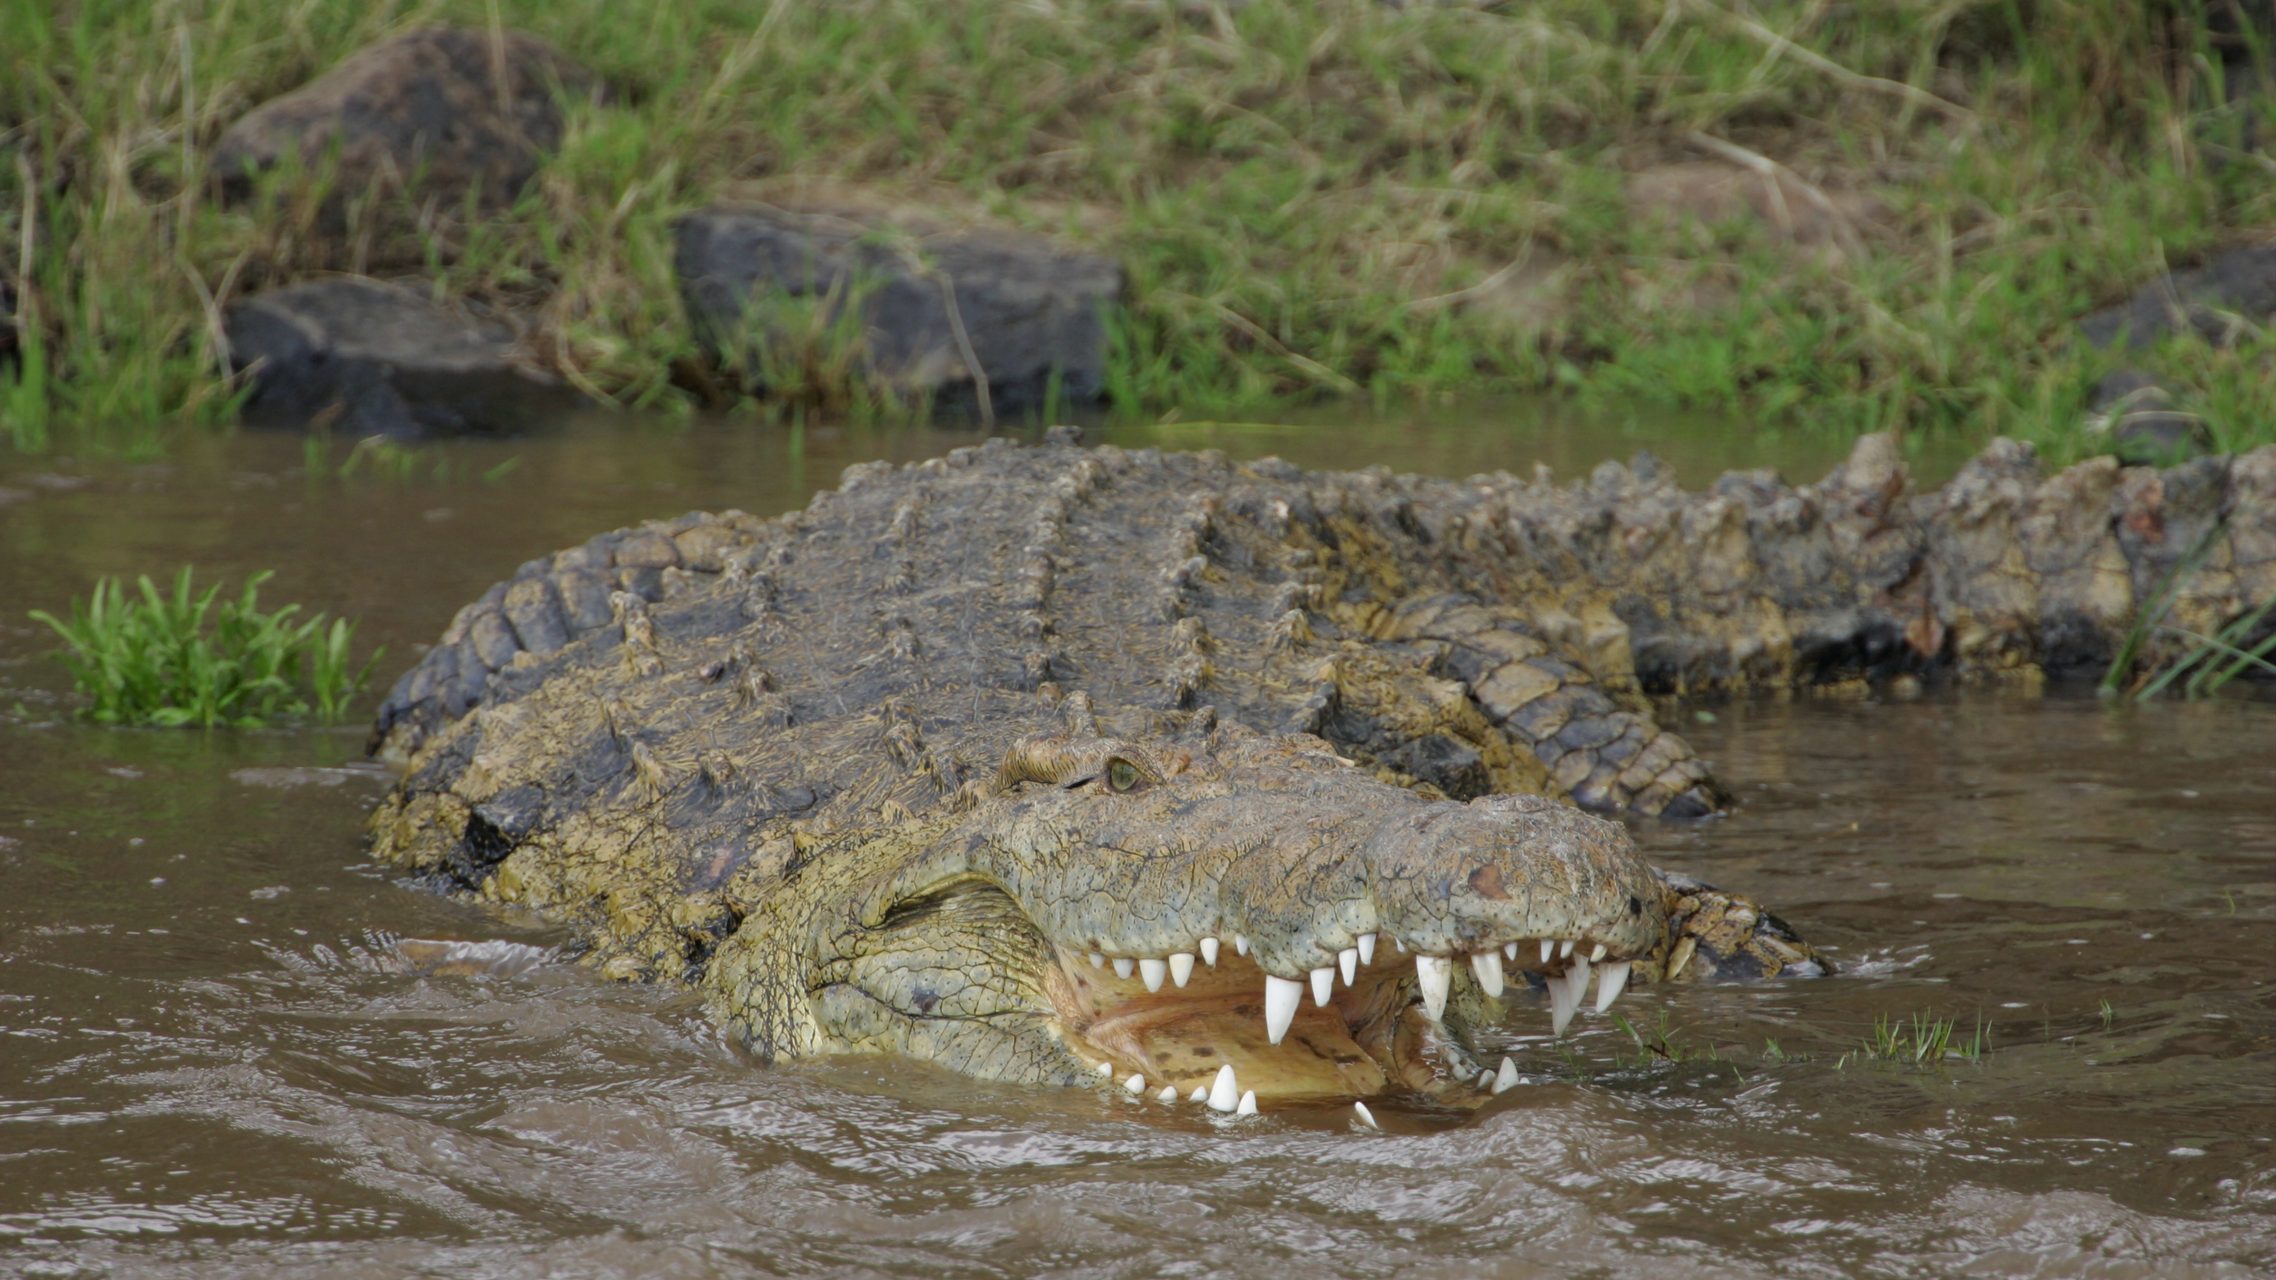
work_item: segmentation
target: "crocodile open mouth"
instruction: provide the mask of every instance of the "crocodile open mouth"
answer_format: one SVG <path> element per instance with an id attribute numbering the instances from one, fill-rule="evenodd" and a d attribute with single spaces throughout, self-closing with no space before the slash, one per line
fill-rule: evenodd
<path id="1" fill-rule="evenodd" d="M 1255 962 L 1244 939 L 1201 938 L 1193 951 L 1154 957 L 1115 957 L 1054 947 L 1044 986 L 1069 1045 L 1101 1074 L 1135 1094 L 1201 1102 L 1228 1113 L 1254 1111 L 1259 1100 L 1329 1101 L 1411 1092 L 1464 1103 L 1497 1093 L 1516 1081 L 1515 1067 L 1505 1059 L 1498 1069 L 1482 1064 L 1444 1021 L 1458 967 L 1481 996 L 1498 1000 L 1527 970 L 1544 978 L 1553 1029 L 1561 1034 L 1595 981 L 1594 1006 L 1606 1010 L 1627 985 L 1631 962 L 1586 939 L 1520 939 L 1485 945 L 1461 957 L 1409 953 L 1394 939 L 1367 933 L 1299 981 L 1269 973 Z"/>

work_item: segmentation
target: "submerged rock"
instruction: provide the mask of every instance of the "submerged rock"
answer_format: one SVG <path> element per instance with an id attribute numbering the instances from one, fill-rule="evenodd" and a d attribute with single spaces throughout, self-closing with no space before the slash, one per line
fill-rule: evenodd
<path id="1" fill-rule="evenodd" d="M 939 411 L 1013 413 L 1045 406 L 1055 385 L 1060 403 L 1094 402 L 1104 394 L 1107 347 L 1106 311 L 1120 303 L 1124 279 L 1112 259 L 1059 247 L 1041 237 L 999 229 L 940 229 L 880 218 L 757 207 L 716 207 L 688 215 L 678 223 L 675 265 L 685 303 L 701 340 L 720 361 L 741 370 L 754 391 L 823 344 L 824 359 L 850 361 L 860 373 L 896 396 L 930 400 Z"/>
<path id="2" fill-rule="evenodd" d="M 250 375 L 254 386 L 243 413 L 254 424 L 298 427 L 322 421 L 346 433 L 406 438 L 439 435 L 507 433 L 522 429 L 563 408 L 569 398 L 552 378 L 531 364 L 509 329 L 436 303 L 411 289 L 362 278 L 344 277 L 305 282 L 232 304 L 224 323 L 233 367 Z"/>
<path id="3" fill-rule="evenodd" d="M 597 77 L 541 39 L 513 32 L 434 27 L 410 32 L 359 51 L 320 78 L 249 111 L 223 134 L 211 160 L 224 199 L 241 200 L 253 194 L 260 173 L 292 162 L 311 172 L 329 168 L 334 176 L 325 212 L 336 225 L 350 202 L 401 195 L 444 212 L 460 208 L 470 195 L 484 209 L 509 204 L 535 174 L 543 155 L 558 145 L 564 130 L 563 100 L 598 93 Z"/>

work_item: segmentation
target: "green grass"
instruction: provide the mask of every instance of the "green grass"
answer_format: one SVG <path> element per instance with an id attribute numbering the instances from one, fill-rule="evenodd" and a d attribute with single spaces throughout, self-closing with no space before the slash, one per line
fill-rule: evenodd
<path id="1" fill-rule="evenodd" d="M 1699 1044 L 1686 1041 L 1673 1025 L 1667 1013 L 1663 1011 L 1655 1028 L 1647 1033 L 1621 1014 L 1611 1014 L 1612 1021 L 1631 1041 L 1635 1053 L 1615 1052 L 1616 1065 L 1626 1069 L 1640 1069 L 1657 1065 L 1705 1064 L 1728 1068 L 1736 1075 L 1739 1069 L 1726 1052 L 1711 1043 Z"/>
<path id="2" fill-rule="evenodd" d="M 1979 1062 L 1990 1050 L 1990 1025 L 1978 1017 L 1969 1036 L 1959 1039 L 1956 1020 L 1936 1017 L 1932 1013 L 1916 1012 L 1907 1018 L 1877 1017 L 1872 1029 L 1856 1049 L 1844 1055 L 1837 1065 L 1837 1070 L 1854 1060 L 1916 1066 L 1938 1065 L 1950 1061 Z"/>
<path id="3" fill-rule="evenodd" d="M 53 629 L 66 643 L 62 656 L 87 704 L 83 714 L 99 723 L 129 725 L 254 726 L 280 717 L 312 715 L 326 722 L 339 722 L 367 680 L 376 652 L 359 667 L 352 663 L 353 624 L 319 614 L 302 618 L 297 604 L 263 612 L 257 592 L 270 573 L 253 574 L 235 599 L 222 599 L 218 583 L 197 592 L 186 566 L 166 592 L 144 575 L 132 592 L 118 579 L 99 580 L 84 606 L 74 602 L 69 622 L 37 609 L 29 615 Z"/>
<path id="4" fill-rule="evenodd" d="M 740 331 L 723 341 L 722 371 L 729 386 L 762 388 L 763 399 L 748 401 L 749 406 L 777 419 L 815 417 L 869 421 L 907 420 L 922 416 L 925 406 L 901 390 L 864 375 L 868 340 L 860 307 L 873 282 L 840 280 L 821 295 L 792 295 L 786 292 L 757 294 L 747 299 Z"/>
<path id="5" fill-rule="evenodd" d="M 709 382 L 670 275 L 670 219 L 715 199 L 846 183 L 948 214 L 982 213 L 1103 249 L 1126 264 L 1132 297 L 1115 326 L 1109 389 L 1118 411 L 1216 416 L 1334 395 L 1420 401 L 1525 387 L 1717 409 L 1828 428 L 2022 434 L 2062 457 L 2099 447 L 2078 430 L 2083 395 L 2117 358 L 2077 348 L 2069 323 L 2165 268 L 2276 227 L 2270 157 L 2243 152 L 2194 1 L 1979 0 L 1834 8 L 1816 0 L 1559 0 L 1399 9 L 1366 0 L 1261 0 L 1221 9 L 1107 0 L 852 0 L 838 4 L 493 0 L 0 0 L 0 42 L 21 72 L 0 84 L 0 267 L 21 285 L 30 359 L 0 378 L 0 429 L 21 449 L 50 448 L 61 434 L 129 452 L 161 451 L 170 432 L 232 417 L 239 391 L 223 377 L 215 317 L 230 298 L 321 268 L 423 271 L 447 291 L 527 314 L 548 362 L 587 394 L 646 410 L 690 408 Z M 446 231 L 386 233 L 392 210 L 352 201 L 346 241 L 320 233 L 325 173 L 275 174 L 249 209 L 222 209 L 207 196 L 204 155 L 232 118 L 391 32 L 433 21 L 503 25 L 547 36 L 619 88 L 615 105 L 576 107 L 563 146 L 512 210 Z M 1640 215 L 1625 198 L 1630 174 L 1720 156 L 1786 174 L 1797 203 L 1835 207 L 1833 252 L 1796 251 L 1759 219 L 1679 225 Z M 2231 449 L 2276 437 L 2276 341 L 2264 333 L 2232 352 L 2170 342 L 2143 357 Z M 845 344 L 826 332 L 774 354 L 769 381 L 800 414 L 867 411 L 839 368 Z"/>
<path id="6" fill-rule="evenodd" d="M 422 480 L 439 485 L 474 479 L 486 485 L 497 485 L 520 467 L 520 456 L 509 457 L 476 473 L 442 447 L 409 445 L 377 434 L 356 440 L 338 462 L 334 462 L 335 443 L 328 429 L 312 430 L 303 441 L 304 472 L 311 480 L 325 478 L 347 481 L 363 476 L 402 486 Z"/>
<path id="7" fill-rule="evenodd" d="M 2149 702 L 2177 684 L 2182 695 L 2194 699 L 2214 696 L 2240 675 L 2276 676 L 2276 631 L 2264 626 L 2276 612 L 2276 597 L 2247 608 L 2208 632 L 2172 621 L 2204 569 L 2211 550 L 2225 530 L 2225 520 L 2212 523 L 2155 586 L 2149 599 L 2140 606 L 2098 688 L 2101 695 Z"/>
<path id="8" fill-rule="evenodd" d="M 2276 676 L 2276 662 L 2270 659 L 2276 652 L 2276 632 L 2258 639 L 2263 623 L 2276 609 L 2276 599 L 2271 599 L 2228 623 L 2212 636 L 2184 627 L 2161 625 L 2159 630 L 2183 642 L 2187 646 L 2177 660 L 2144 684 L 2135 696 L 2144 700 L 2155 697 L 2179 679 L 2184 695 L 2191 698 L 2211 697 L 2240 675 L 2249 671 L 2264 677 Z"/>
<path id="9" fill-rule="evenodd" d="M 1888 1063 L 1906 1066 L 1933 1066 L 1953 1062 L 1979 1063 L 1991 1050 L 1991 1025 L 1978 1017 L 1970 1034 L 1961 1036 L 1956 1020 L 1936 1017 L 1932 1012 L 1917 1012 L 1906 1017 L 1877 1016 L 1868 1035 L 1832 1061 L 1833 1070 L 1845 1070 L 1853 1063 Z M 1655 1029 L 1646 1031 L 1618 1013 L 1611 1015 L 1613 1023 L 1629 1038 L 1634 1052 L 1616 1052 L 1615 1061 L 1621 1069 L 1636 1070 L 1665 1066 L 1703 1066 L 1745 1077 L 1740 1065 L 1744 1052 L 1686 1040 L 1663 1011 Z M 1776 1038 L 1766 1038 L 1754 1062 L 1755 1066 L 1796 1065 L 1822 1060 L 1814 1053 L 1789 1051 Z M 2105 1029 L 2114 1015 L 2106 1000 L 2101 1011 Z"/>

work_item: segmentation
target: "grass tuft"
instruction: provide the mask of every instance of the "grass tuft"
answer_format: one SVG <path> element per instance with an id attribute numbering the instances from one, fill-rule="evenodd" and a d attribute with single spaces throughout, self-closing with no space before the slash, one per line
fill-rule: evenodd
<path id="1" fill-rule="evenodd" d="M 1954 1060 L 1978 1063 L 1990 1049 L 1990 1025 L 1978 1017 L 1971 1036 L 1956 1040 L 1956 1020 L 1936 1017 L 1931 1013 L 1917 1012 L 1905 1019 L 1878 1016 L 1869 1035 L 1865 1037 L 1858 1049 L 1843 1055 L 1836 1069 L 1845 1066 L 1852 1059 L 1918 1066 L 1935 1065 Z"/>
<path id="2" fill-rule="evenodd" d="M 1648 1034 L 1620 1013 L 1611 1014 L 1613 1022 L 1631 1041 L 1635 1049 L 1634 1056 L 1616 1053 L 1614 1061 L 1623 1068 L 1638 1069 L 1660 1064 L 1699 1064 L 1728 1069 L 1735 1075 L 1740 1074 L 1737 1066 L 1724 1051 L 1712 1044 L 1697 1044 L 1686 1042 L 1663 1010 L 1655 1029 Z"/>
<path id="3" fill-rule="evenodd" d="M 2182 695 L 2194 699 L 2214 697 L 2241 674 L 2276 677 L 2276 629 L 2266 625 L 2276 613 L 2276 597 L 2242 611 L 2209 634 L 2171 621 L 2190 584 L 2196 579 L 2226 527 L 2225 519 L 2212 524 L 2162 578 L 2136 614 L 2099 686 L 2100 695 L 2146 701 L 2156 698 L 2179 681 Z M 2161 636 L 2179 644 L 2161 647 L 2155 643 Z"/>
<path id="4" fill-rule="evenodd" d="M 263 612 L 256 597 L 269 572 L 252 575 L 236 598 L 222 599 L 219 583 L 196 592 L 187 566 L 164 592 L 145 574 L 132 592 L 118 579 L 99 580 L 84 606 L 74 601 L 69 622 L 37 609 L 29 615 L 54 630 L 67 644 L 62 654 L 80 693 L 90 700 L 84 714 L 101 724 L 252 727 L 280 717 L 312 715 L 328 723 L 344 719 L 351 699 L 365 686 L 377 652 L 359 666 L 352 663 L 353 624 L 321 614 L 302 618 L 297 604 Z"/>
<path id="5" fill-rule="evenodd" d="M 1853 1063 L 1891 1063 L 1906 1066 L 1934 1066 L 1952 1062 L 1979 1063 L 1991 1050 L 1991 1025 L 1978 1017 L 1970 1034 L 1962 1038 L 1956 1021 L 1920 1011 L 1905 1018 L 1877 1017 L 1869 1034 L 1856 1046 L 1830 1061 L 1832 1070 L 1845 1070 Z M 1611 1014 L 1613 1023 L 1629 1038 L 1635 1052 L 1614 1054 L 1617 1065 L 1627 1070 L 1688 1065 L 1730 1071 L 1734 1077 L 1745 1078 L 1740 1066 L 1743 1052 L 1685 1040 L 1663 1011 L 1655 1030 L 1646 1031 L 1618 1013 Z M 1816 1053 L 1788 1051 L 1777 1038 L 1766 1038 L 1753 1064 L 1758 1067 L 1797 1065 L 1823 1061 Z M 2106 1000 L 2102 1012 L 2106 1029 L 2114 1015 Z"/>
<path id="6" fill-rule="evenodd" d="M 409 445 L 378 434 L 361 438 L 351 445 L 342 461 L 333 462 L 334 438 L 327 429 L 316 429 L 305 436 L 302 447 L 305 476 L 312 481 L 329 478 L 344 482 L 366 477 L 398 485 L 408 485 L 423 479 L 437 485 L 476 480 L 485 485 L 497 485 L 520 467 L 520 456 L 511 456 L 476 473 L 442 446 Z"/>

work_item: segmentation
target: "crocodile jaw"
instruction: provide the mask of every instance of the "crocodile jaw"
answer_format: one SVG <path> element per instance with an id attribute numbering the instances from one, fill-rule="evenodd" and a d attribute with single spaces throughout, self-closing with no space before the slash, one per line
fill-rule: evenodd
<path id="1" fill-rule="evenodd" d="M 1453 978 L 1451 958 L 1411 955 L 1387 944 L 1346 977 L 1340 964 L 1274 997 L 1272 977 L 1253 960 L 1224 947 L 1216 964 L 1177 964 L 1188 979 L 1149 987 L 1150 967 L 1123 977 L 1112 959 L 1055 947 L 1043 988 L 1067 1048 L 1099 1076 L 1135 1093 L 1210 1100 L 1226 1067 L 1232 1070 L 1232 1098 L 1314 1103 L 1413 1093 L 1450 1105 L 1472 1106 L 1507 1088 L 1515 1074 L 1486 1068 L 1442 1017 L 1454 980 L 1469 985 L 1462 1002 L 1473 1011 L 1489 1010 L 1502 997 L 1486 994 L 1479 961 L 1464 961 L 1462 979 Z M 1550 990 L 1551 1018 L 1559 1033 L 1579 1004 L 1591 999 L 1586 986 L 1594 974 L 1599 1008 L 1608 1008 L 1625 989 L 1630 963 L 1583 942 L 1570 949 L 1554 938 L 1546 949 L 1531 939 L 1496 952 L 1505 992 L 1524 987 L 1526 970 L 1542 975 Z M 1439 963 L 1449 982 L 1433 1001 L 1423 971 Z"/>
<path id="2" fill-rule="evenodd" d="M 1110 965 L 1094 967 L 1083 956 L 1061 950 L 1045 986 L 1071 1050 L 1120 1083 L 1135 1075 L 1153 1088 L 1172 1087 L 1180 1097 L 1211 1086 L 1224 1065 L 1232 1065 L 1240 1088 L 1273 1098 L 1320 1099 L 1376 1096 L 1389 1090 L 1393 1076 L 1405 1076 L 1389 1051 L 1396 1037 L 1389 1033 L 1409 1001 L 1397 983 L 1373 972 L 1360 974 L 1361 984 L 1335 991 L 1328 1006 L 1301 1009 L 1275 1045 L 1265 1025 L 1263 972 L 1250 960 L 1224 956 L 1218 966 L 1198 966 L 1187 985 L 1148 992 L 1142 978 L 1119 979 Z"/>

